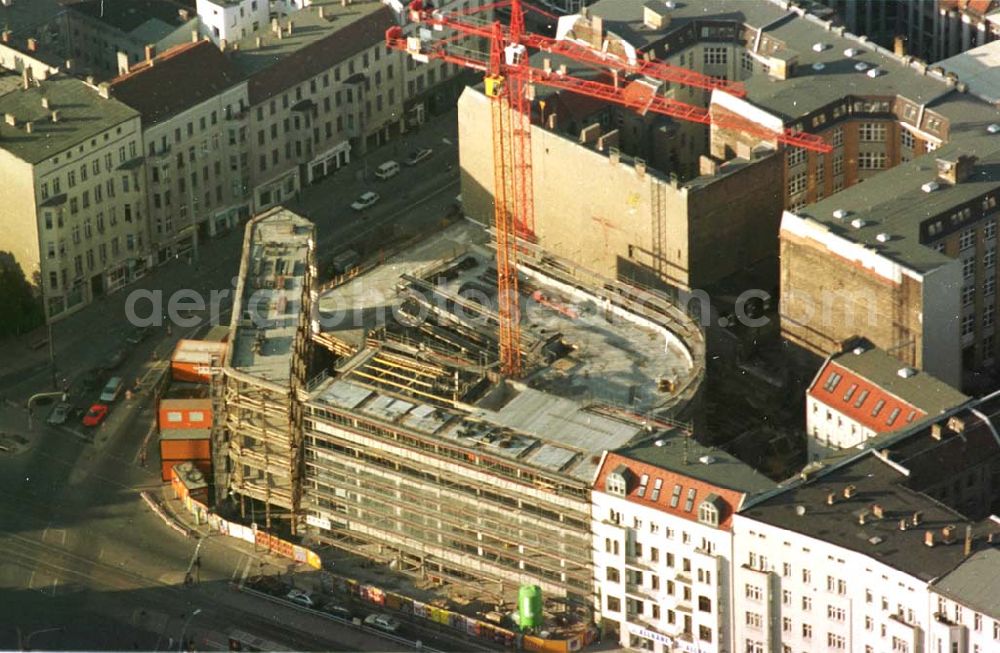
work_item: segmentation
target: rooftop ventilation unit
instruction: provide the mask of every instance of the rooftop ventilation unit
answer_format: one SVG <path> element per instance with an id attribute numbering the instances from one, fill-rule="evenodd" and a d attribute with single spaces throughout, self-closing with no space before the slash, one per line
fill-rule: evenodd
<path id="1" fill-rule="evenodd" d="M 832 214 L 834 218 L 842 220 L 846 218 L 849 214 L 848 210 L 840 209 L 835 209 Z"/>
<path id="2" fill-rule="evenodd" d="M 859 347 L 855 347 L 852 351 L 854 355 L 862 355 L 866 351 L 864 347 L 858 346 Z"/>
<path id="3" fill-rule="evenodd" d="M 860 229 L 866 226 L 865 220 L 858 218 L 851 221 L 851 226 L 856 229 Z"/>
<path id="4" fill-rule="evenodd" d="M 817 42 L 813 44 L 812 49 L 815 52 L 822 52 L 829 48 L 827 44 L 821 42 Z"/>
<path id="5" fill-rule="evenodd" d="M 876 238 L 878 242 L 883 243 L 889 242 L 891 239 L 891 235 L 887 233 L 883 232 L 878 234 L 877 234 Z"/>
<path id="6" fill-rule="evenodd" d="M 940 184 L 936 181 L 925 182 L 921 187 L 921 190 L 926 193 L 931 193 L 935 191 L 940 188 Z"/>
<path id="7" fill-rule="evenodd" d="M 666 9 L 674 9 L 676 8 L 676 4 L 674 0 L 666 0 L 664 4 Z"/>
<path id="8" fill-rule="evenodd" d="M 664 439 L 657 439 L 654 443 L 655 446 L 660 447 L 664 446 L 666 442 L 665 441 Z"/>
<path id="9" fill-rule="evenodd" d="M 710 455 L 704 455 L 699 458 L 699 462 L 705 465 L 710 465 L 716 461 L 714 457 Z"/>
<path id="10" fill-rule="evenodd" d="M 815 71 L 821 71 L 825 68 L 825 64 L 824 64 L 820 62 L 816 62 L 811 65 L 811 68 Z"/>
<path id="11" fill-rule="evenodd" d="M 917 369 L 910 367 L 902 367 L 897 371 L 897 375 L 901 378 L 911 378 L 917 374 Z"/>
<path id="12" fill-rule="evenodd" d="M 795 507 L 795 511 L 798 516 L 804 516 L 806 513 L 806 507 L 800 504 Z"/>
<path id="13" fill-rule="evenodd" d="M 856 71 L 861 72 L 865 72 L 868 68 L 868 64 L 864 62 L 858 61 L 860 62 L 856 63 L 854 67 Z"/>
<path id="14" fill-rule="evenodd" d="M 1000 124 L 996 123 L 991 123 L 985 130 L 990 134 L 995 134 L 1000 132 Z"/>
<path id="15" fill-rule="evenodd" d="M 861 53 L 861 50 L 854 48 L 848 48 L 843 51 L 844 56 L 850 58 L 855 56 Z"/>
<path id="16" fill-rule="evenodd" d="M 884 74 L 883 70 L 879 68 L 873 68 L 869 70 L 866 73 L 869 78 L 876 78 Z"/>

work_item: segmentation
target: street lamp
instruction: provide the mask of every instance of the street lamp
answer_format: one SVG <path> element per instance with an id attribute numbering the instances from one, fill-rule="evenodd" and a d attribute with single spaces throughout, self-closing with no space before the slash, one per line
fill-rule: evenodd
<path id="1" fill-rule="evenodd" d="M 193 611 L 186 619 L 181 632 L 179 645 L 178 650 L 179 653 L 183 653 L 184 649 L 185 637 L 188 627 L 191 621 L 194 617 L 203 611 L 199 608 Z"/>

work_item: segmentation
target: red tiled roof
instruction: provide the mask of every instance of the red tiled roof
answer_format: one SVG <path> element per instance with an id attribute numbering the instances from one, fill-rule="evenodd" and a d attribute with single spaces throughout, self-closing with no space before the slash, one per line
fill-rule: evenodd
<path id="1" fill-rule="evenodd" d="M 926 413 L 919 408 L 893 395 L 880 386 L 851 371 L 831 359 L 822 369 L 809 389 L 808 394 L 833 409 L 877 433 L 885 433 L 903 428 L 924 417 Z M 898 410 L 891 425 L 887 421 Z M 881 401 L 881 405 L 876 414 L 873 413 Z M 839 379 L 835 379 L 834 375 L 839 375 Z"/>
<path id="2" fill-rule="evenodd" d="M 254 105 L 281 92 L 286 89 L 318 75 L 355 54 L 377 43 L 384 42 L 385 31 L 396 24 L 392 10 L 385 5 L 378 10 L 364 16 L 341 29 L 280 59 L 274 64 L 252 75 L 249 81 L 249 104 Z"/>
<path id="3" fill-rule="evenodd" d="M 731 530 L 732 516 L 742 503 L 744 496 L 743 492 L 720 487 L 676 472 L 630 458 L 610 451 L 597 475 L 594 490 L 604 492 L 607 476 L 621 465 L 627 467 L 631 474 L 626 499 L 631 502 L 651 507 L 673 516 L 697 522 L 699 504 L 711 494 L 715 494 L 722 500 L 716 504 L 720 508 L 719 527 L 724 530 Z M 684 510 L 690 489 L 695 489 L 690 511 Z M 657 481 L 661 481 L 658 497 L 654 499 Z M 674 502 L 675 487 L 679 487 L 679 498 Z M 647 481 L 644 488 L 641 482 L 645 474 Z"/>
<path id="4" fill-rule="evenodd" d="M 173 47 L 155 57 L 152 63 L 142 62 L 132 67 L 130 71 L 112 80 L 110 91 L 115 98 L 139 111 L 144 124 L 155 123 L 207 100 L 240 82 L 240 73 L 211 41 L 203 40 Z"/>

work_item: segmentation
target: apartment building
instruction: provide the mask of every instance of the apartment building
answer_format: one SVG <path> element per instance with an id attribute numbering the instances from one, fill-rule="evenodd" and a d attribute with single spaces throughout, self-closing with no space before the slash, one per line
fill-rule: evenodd
<path id="1" fill-rule="evenodd" d="M 177 46 L 155 56 L 149 51 L 149 58 L 110 82 L 110 95 L 139 111 L 142 118 L 150 240 L 156 263 L 161 263 L 173 257 L 195 255 L 199 240 L 214 236 L 233 227 L 250 215 L 248 119 L 248 87 L 232 63 L 211 41 L 203 40 Z"/>
<path id="2" fill-rule="evenodd" d="M 866 36 L 884 47 L 931 62 L 946 58 L 996 39 L 1000 36 L 998 4 L 995 0 L 884 0 L 880 2 L 860 2 L 856 0 L 818 0 L 824 5 L 835 11 L 840 21 L 853 33 Z"/>
<path id="3" fill-rule="evenodd" d="M 741 509 L 749 496 L 772 490 L 773 483 L 730 455 L 700 445 L 683 432 L 674 432 L 639 446 L 608 452 L 598 469 L 592 495 L 592 521 L 596 616 L 607 638 L 617 637 L 621 646 L 634 650 L 715 652 L 738 650 L 733 647 L 732 523 L 734 514 Z"/>
<path id="4" fill-rule="evenodd" d="M 859 341 L 843 352 L 828 357 L 806 391 L 806 426 L 809 461 L 847 449 L 852 449 L 882 434 L 901 430 L 926 419 L 930 419 L 966 402 L 969 398 L 926 372 L 902 365 L 894 356 L 864 341 Z"/>
<path id="5" fill-rule="evenodd" d="M 733 518 L 735 597 L 736 601 L 734 650 L 762 651 L 935 651 L 942 632 L 935 602 L 931 602 L 932 582 L 968 562 L 975 551 L 989 550 L 1000 527 L 982 507 L 995 495 L 988 483 L 981 483 L 982 474 L 995 468 L 999 447 L 990 425 L 997 417 L 996 399 L 954 414 L 948 422 L 959 431 L 940 425 L 937 431 L 929 426 L 901 437 L 878 452 L 869 449 L 829 468 L 810 468 L 785 489 L 744 509 Z M 947 476 L 958 473 L 953 484 L 962 485 L 968 476 L 976 487 L 967 499 L 950 494 L 952 479 Z"/>
<path id="6" fill-rule="evenodd" d="M 932 650 L 952 651 L 956 650 L 971 653 L 983 653 L 1000 648 L 1000 610 L 995 599 L 1000 595 L 1000 577 L 994 572 L 1000 564 L 1000 550 L 991 548 L 972 554 L 955 569 L 933 583 L 931 590 L 931 605 L 934 612 L 929 636 Z"/>
<path id="7" fill-rule="evenodd" d="M 4 206 L 4 229 L 0 237 L 0 249 L 11 251 L 27 277 L 40 287 L 50 320 L 70 313 L 101 295 L 115 291 L 146 272 L 150 249 L 145 211 L 145 180 L 139 112 L 108 96 L 107 87 L 96 88 L 60 74 L 43 79 L 33 78 L 29 68 L 20 78 L 11 74 L 0 78 L 0 112 L 5 116 L 0 128 L 0 167 L 4 181 L 0 186 L 0 205 Z"/>
<path id="8" fill-rule="evenodd" d="M 272 20 L 269 29 L 226 46 L 234 63 L 248 79 L 251 148 L 250 177 L 255 191 L 254 208 L 259 211 L 294 195 L 305 186 L 335 172 L 352 159 L 421 123 L 441 91 L 441 84 L 461 71 L 458 67 L 436 64 L 426 70 L 406 63 L 400 53 L 386 49 L 384 34 L 388 28 L 406 21 L 406 14 L 378 1 L 343 3 L 333 0 L 321 0 Z M 381 162 L 372 161 L 372 169 Z"/>
<path id="9" fill-rule="evenodd" d="M 269 0 L 197 0 L 196 9 L 200 21 L 201 33 L 209 38 L 218 46 L 223 40 L 230 43 L 243 39 L 269 27 L 270 17 Z"/>
<path id="10" fill-rule="evenodd" d="M 132 0 L 128 2 L 113 2 L 106 0 L 84 0 L 68 4 L 59 15 L 59 27 L 66 56 L 73 59 L 81 73 L 91 75 L 98 79 L 107 79 L 127 71 L 129 67 L 146 59 L 145 47 L 151 45 L 159 52 L 190 40 L 192 31 L 199 31 L 199 18 L 189 6 L 170 0 Z"/>

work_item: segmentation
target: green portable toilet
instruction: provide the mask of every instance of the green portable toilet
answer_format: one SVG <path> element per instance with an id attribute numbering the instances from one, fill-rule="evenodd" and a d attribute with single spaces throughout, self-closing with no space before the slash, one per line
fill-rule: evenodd
<path id="1" fill-rule="evenodd" d="M 540 627 L 543 622 L 543 608 L 542 595 L 540 587 L 536 585 L 521 585 L 518 594 L 519 624 L 522 629 Z"/>

